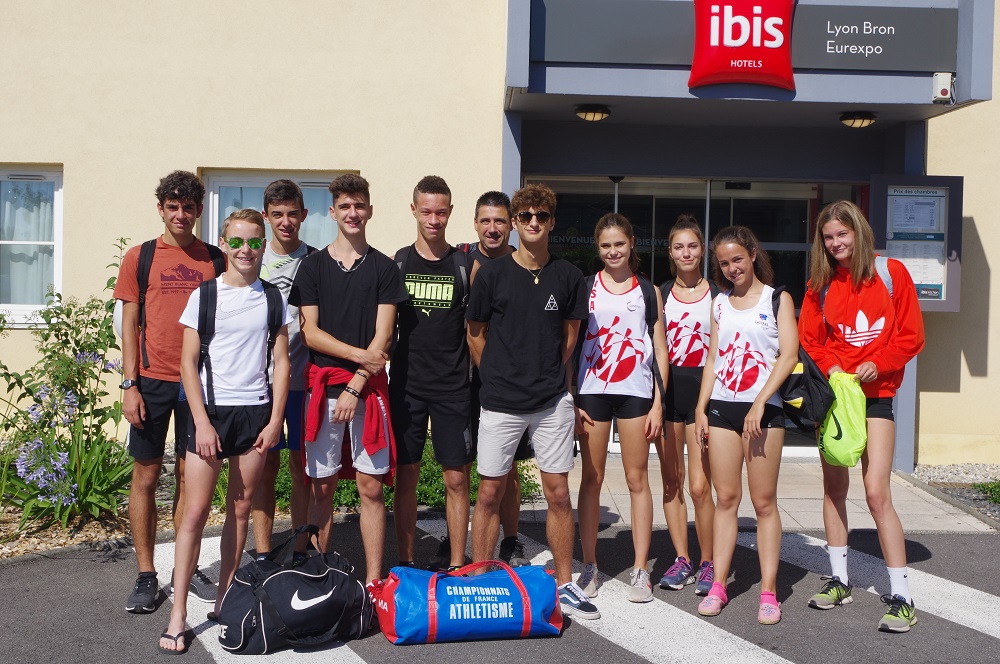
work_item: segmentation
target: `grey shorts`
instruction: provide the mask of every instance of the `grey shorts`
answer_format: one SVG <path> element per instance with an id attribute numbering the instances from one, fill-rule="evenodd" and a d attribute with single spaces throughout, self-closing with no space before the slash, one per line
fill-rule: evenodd
<path id="1" fill-rule="evenodd" d="M 388 473 L 390 466 L 390 451 L 387 446 L 370 456 L 363 445 L 364 422 L 366 409 L 365 399 L 359 400 L 353 420 L 346 423 L 333 423 L 332 420 L 337 400 L 330 397 L 327 401 L 327 414 L 321 420 L 316 441 L 302 443 L 305 451 L 306 474 L 312 478 L 325 478 L 335 476 L 342 469 L 342 449 L 344 442 L 345 431 L 349 431 L 353 466 L 359 472 L 370 475 L 379 476 Z M 325 396 L 321 391 L 315 391 L 306 398 L 321 398 Z M 383 425 L 388 432 L 391 423 L 383 412 Z"/>
<path id="2" fill-rule="evenodd" d="M 566 391 L 554 405 L 544 410 L 526 414 L 505 413 L 482 408 L 480 419 L 478 457 L 478 472 L 482 477 L 504 477 L 512 468 L 515 454 L 522 436 L 527 431 L 530 436 L 537 465 L 542 472 L 551 473 L 569 472 L 574 466 L 573 454 L 574 446 L 573 440 L 575 413 L 573 397 Z"/>

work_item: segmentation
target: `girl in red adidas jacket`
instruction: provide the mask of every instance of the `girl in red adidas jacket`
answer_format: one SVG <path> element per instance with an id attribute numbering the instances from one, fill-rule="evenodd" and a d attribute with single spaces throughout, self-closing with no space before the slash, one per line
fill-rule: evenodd
<path id="1" fill-rule="evenodd" d="M 892 284 L 892 294 L 876 270 L 873 231 L 859 208 L 847 200 L 828 204 L 820 213 L 811 254 L 811 277 L 801 310 L 799 325 L 801 345 L 828 375 L 842 370 L 856 375 L 867 398 L 868 447 L 862 457 L 862 470 L 868 506 L 875 521 L 892 589 L 882 600 L 889 607 L 878 628 L 883 631 L 906 632 L 917 620 L 907 582 L 904 534 L 891 498 L 890 480 L 895 438 L 892 399 L 902 381 L 905 364 L 919 353 L 924 344 L 923 324 L 914 284 L 903 263 L 888 259 L 888 271 Z M 809 606 L 823 610 L 853 601 L 847 568 L 848 533 L 846 503 L 849 481 L 848 468 L 832 466 L 822 460 L 824 479 L 824 521 L 832 570 L 822 589 L 809 600 Z"/>

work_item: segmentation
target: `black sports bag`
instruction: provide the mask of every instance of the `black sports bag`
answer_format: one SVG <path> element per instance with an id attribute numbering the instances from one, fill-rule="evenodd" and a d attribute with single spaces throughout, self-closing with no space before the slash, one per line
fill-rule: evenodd
<path id="1" fill-rule="evenodd" d="M 263 654 L 287 647 L 310 647 L 335 640 L 344 641 L 358 638 L 367 633 L 372 621 L 373 609 L 369 596 L 361 582 L 352 577 L 353 567 L 347 559 L 335 552 L 313 555 L 297 567 L 277 562 L 286 559 L 298 532 L 317 533 L 316 526 L 305 526 L 269 555 L 267 560 L 251 562 L 238 570 L 224 597 L 219 613 L 220 630 L 219 641 L 225 650 L 239 654 Z"/>

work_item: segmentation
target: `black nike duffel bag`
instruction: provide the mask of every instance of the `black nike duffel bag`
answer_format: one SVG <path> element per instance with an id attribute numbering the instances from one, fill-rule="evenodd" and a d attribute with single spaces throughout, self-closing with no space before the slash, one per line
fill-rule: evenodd
<path id="1" fill-rule="evenodd" d="M 271 552 L 266 560 L 252 562 L 239 569 L 225 595 L 219 613 L 220 632 L 219 641 L 225 650 L 239 654 L 264 654 L 288 647 L 311 647 L 331 641 L 345 641 L 358 638 L 367 633 L 372 621 L 373 609 L 370 599 L 362 583 L 351 576 L 354 568 L 347 559 L 334 552 L 312 555 L 303 563 L 295 567 L 288 561 L 293 542 L 299 532 L 317 533 L 315 526 L 304 526 L 282 545 Z"/>

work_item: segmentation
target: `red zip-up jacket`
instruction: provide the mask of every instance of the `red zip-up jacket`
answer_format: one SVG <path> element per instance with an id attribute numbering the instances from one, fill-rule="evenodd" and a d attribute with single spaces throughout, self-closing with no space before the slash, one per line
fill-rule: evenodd
<path id="1" fill-rule="evenodd" d="M 854 373 L 860 364 L 871 360 L 879 371 L 875 381 L 860 384 L 867 398 L 893 397 L 902 381 L 905 364 L 921 351 L 925 342 L 923 322 L 914 284 L 905 266 L 897 260 L 888 259 L 888 267 L 893 283 L 893 295 L 891 299 L 886 286 L 876 272 L 872 280 L 859 286 L 852 285 L 849 271 L 838 266 L 828 289 L 824 306 L 820 309 L 820 294 L 808 289 L 801 307 L 799 323 L 800 344 L 827 375 L 833 366 L 840 366 L 845 372 Z"/>

